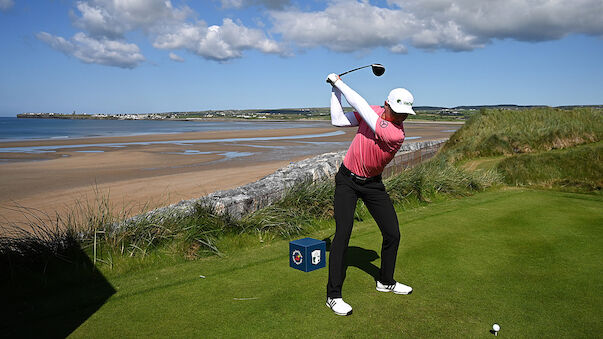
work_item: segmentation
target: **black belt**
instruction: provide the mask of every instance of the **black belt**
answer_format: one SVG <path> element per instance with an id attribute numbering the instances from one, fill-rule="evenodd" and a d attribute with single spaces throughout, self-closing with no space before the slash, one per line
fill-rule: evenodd
<path id="1" fill-rule="evenodd" d="M 340 168 L 340 172 L 345 175 L 352 178 L 353 181 L 358 184 L 365 184 L 373 182 L 379 182 L 382 180 L 382 176 L 380 175 L 375 176 L 371 177 L 367 177 L 359 176 L 350 171 L 349 169 L 342 164 Z"/>

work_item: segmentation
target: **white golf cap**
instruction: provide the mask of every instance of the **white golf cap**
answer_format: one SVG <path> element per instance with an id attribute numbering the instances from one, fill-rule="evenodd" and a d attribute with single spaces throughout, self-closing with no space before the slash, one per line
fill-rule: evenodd
<path id="1" fill-rule="evenodd" d="M 407 90 L 403 88 L 395 88 L 388 94 L 387 102 L 391 108 L 395 113 L 405 113 L 413 115 L 417 115 L 412 108 L 414 102 L 414 98 L 412 94 Z"/>

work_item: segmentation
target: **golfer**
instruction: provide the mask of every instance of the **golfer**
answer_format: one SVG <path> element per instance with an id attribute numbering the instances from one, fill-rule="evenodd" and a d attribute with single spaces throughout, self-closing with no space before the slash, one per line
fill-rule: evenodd
<path id="1" fill-rule="evenodd" d="M 336 232 L 330 248 L 326 305 L 339 315 L 352 315 L 352 307 L 342 300 L 342 287 L 346 274 L 346 265 L 345 258 L 352 229 L 357 198 L 362 199 L 379 227 L 383 237 L 381 260 L 380 276 L 376 284 L 377 291 L 386 292 L 392 291 L 397 294 L 411 294 L 412 288 L 394 280 L 394 272 L 400 236 L 398 221 L 395 210 L 382 182 L 381 173 L 400 148 L 404 140 L 403 122 L 409 114 L 416 115 L 412 108 L 414 99 L 410 92 L 402 88 L 397 88 L 391 91 L 383 107 L 370 105 L 357 93 L 348 86 L 335 74 L 330 74 L 326 80 L 333 86 L 331 96 L 331 119 L 334 126 L 343 127 L 358 126 L 358 130 L 349 148 L 342 164 L 335 178 L 336 182 L 334 201 L 334 214 L 336 225 Z M 355 112 L 344 113 L 341 102 L 342 94 L 350 105 L 354 108 Z"/>

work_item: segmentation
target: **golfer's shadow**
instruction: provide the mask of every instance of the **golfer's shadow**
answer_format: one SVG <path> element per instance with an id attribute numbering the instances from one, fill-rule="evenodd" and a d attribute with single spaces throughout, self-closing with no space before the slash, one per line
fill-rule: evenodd
<path id="1" fill-rule="evenodd" d="M 379 255 L 373 250 L 368 250 L 360 247 L 354 246 L 349 246 L 347 250 L 346 259 L 346 263 L 348 267 L 350 266 L 357 267 L 371 276 L 377 281 L 380 277 L 380 269 L 375 265 L 372 262 L 379 258 Z M 326 251 L 330 251 L 331 241 L 330 237 L 322 240 L 326 242 Z"/>

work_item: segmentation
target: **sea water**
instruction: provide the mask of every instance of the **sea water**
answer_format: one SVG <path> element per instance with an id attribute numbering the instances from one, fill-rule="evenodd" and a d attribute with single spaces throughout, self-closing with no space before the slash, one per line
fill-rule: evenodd
<path id="1" fill-rule="evenodd" d="M 243 137 L 207 139 L 149 141 L 134 141 L 97 143 L 87 140 L 82 140 L 76 144 L 66 145 L 34 145 L 15 147 L 4 147 L 1 142 L 15 141 L 61 139 L 74 139 L 78 138 L 128 136 L 150 134 L 164 134 L 205 131 L 252 130 L 292 128 L 321 127 L 331 127 L 330 121 L 238 121 L 176 121 L 154 120 L 81 120 L 59 119 L 21 119 L 0 117 L 0 153 L 53 153 L 67 151 L 94 153 L 104 153 L 106 148 L 120 148 L 137 145 L 172 144 L 182 146 L 181 150 L 175 153 L 185 156 L 192 156 L 200 154 L 211 154 L 190 149 L 190 145 L 210 143 L 245 146 L 252 148 L 268 148 L 269 152 L 237 152 L 215 151 L 210 153 L 223 154 L 225 160 L 230 160 L 235 158 L 255 156 L 257 161 L 278 160 L 286 160 L 302 156 L 309 156 L 324 153 L 344 150 L 349 147 L 349 141 L 313 141 L 312 139 L 339 135 L 345 132 L 341 129 L 329 132 L 316 134 L 310 133 L 299 135 Z M 288 140 L 288 146 L 268 144 L 263 142 L 271 142 Z M 17 160 L 0 158 L 0 164 Z M 421 137 L 407 137 L 406 140 L 418 139 Z"/>
<path id="2" fill-rule="evenodd" d="M 103 120 L 81 119 L 44 119 L 30 118 L 0 117 L 0 141 L 16 141 L 50 139 L 65 139 L 95 137 L 107 137 L 155 134 L 167 134 L 189 132 L 274 129 L 316 127 L 327 127 L 331 124 L 327 121 L 287 122 L 279 121 L 182 121 L 158 120 Z"/>

